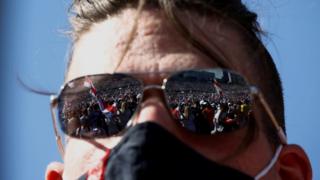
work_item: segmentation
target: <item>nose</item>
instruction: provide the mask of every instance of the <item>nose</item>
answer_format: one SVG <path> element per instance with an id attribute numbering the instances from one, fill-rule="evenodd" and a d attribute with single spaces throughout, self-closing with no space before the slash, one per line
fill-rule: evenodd
<path id="1" fill-rule="evenodd" d="M 147 122 L 152 122 L 156 123 L 160 125 L 169 131 L 173 133 L 177 131 L 178 129 L 177 123 L 173 118 L 171 114 L 171 112 L 167 105 L 164 92 L 162 90 L 158 89 L 148 89 L 144 91 L 143 97 L 140 108 L 137 115 L 134 120 L 135 124 Z"/>

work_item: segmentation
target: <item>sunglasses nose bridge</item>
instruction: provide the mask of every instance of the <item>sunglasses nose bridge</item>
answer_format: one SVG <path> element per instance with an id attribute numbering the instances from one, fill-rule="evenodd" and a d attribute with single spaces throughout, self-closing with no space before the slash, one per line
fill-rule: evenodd
<path id="1" fill-rule="evenodd" d="M 134 124 L 136 124 L 146 122 L 154 122 L 161 125 L 169 130 L 173 128 L 175 125 L 167 105 L 166 99 L 162 86 L 158 85 L 149 85 L 144 88 L 143 97 L 141 101 L 141 103 L 137 116 L 135 117 Z"/>
<path id="2" fill-rule="evenodd" d="M 142 89 L 145 91 L 152 89 L 154 89 L 163 90 L 164 88 L 164 86 L 156 85 L 147 85 Z"/>
<path id="3" fill-rule="evenodd" d="M 166 98 L 163 90 L 164 90 L 163 86 L 157 85 L 146 85 L 143 89 L 142 106 L 147 100 L 151 98 L 154 99 L 158 99 L 159 103 L 160 101 L 166 108 Z"/>

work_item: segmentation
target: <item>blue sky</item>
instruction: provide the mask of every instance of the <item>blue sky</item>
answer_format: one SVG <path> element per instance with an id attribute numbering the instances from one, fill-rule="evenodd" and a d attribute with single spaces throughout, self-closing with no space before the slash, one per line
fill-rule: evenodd
<path id="1" fill-rule="evenodd" d="M 21 1 L 17 0 L 6 1 L 5 12 L 5 47 L 6 58 L 1 62 L 3 78 L 2 99 L 4 99 L 1 109 L 6 113 L 2 114 L 0 123 L 4 130 L 1 135 L 3 144 L 2 153 L 6 165 L 2 167 L 4 179 L 43 179 L 46 166 L 49 162 L 61 159 L 58 153 L 53 132 L 51 118 L 49 112 L 49 97 L 28 93 L 17 84 L 16 77 L 19 74 L 25 82 L 33 86 L 45 89 L 57 91 L 62 83 L 67 57 L 67 50 L 69 46 L 69 38 L 62 33 L 68 28 L 67 16 L 66 12 L 69 2 L 65 0 L 56 1 L 36 0 Z M 318 127 L 320 127 L 319 108 L 320 97 L 319 93 L 320 83 L 318 72 L 320 61 L 320 34 L 320 25 L 319 21 L 320 15 L 320 1 L 316 0 L 303 1 L 295 0 L 274 0 L 262 1 L 246 0 L 252 9 L 258 12 L 263 29 L 269 34 L 265 41 L 277 65 L 283 82 L 285 98 L 287 129 L 289 142 L 299 144 L 305 149 L 311 160 L 314 173 L 314 179 L 320 179 L 319 169 L 320 165 L 320 139 L 318 133 Z"/>

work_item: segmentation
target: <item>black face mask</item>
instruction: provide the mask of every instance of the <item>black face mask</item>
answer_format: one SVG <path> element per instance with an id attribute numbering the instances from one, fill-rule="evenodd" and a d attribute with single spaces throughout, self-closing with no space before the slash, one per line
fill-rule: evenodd
<path id="1" fill-rule="evenodd" d="M 206 158 L 184 144 L 162 127 L 154 123 L 149 122 L 137 125 L 131 128 L 125 135 L 119 144 L 112 150 L 108 160 L 104 175 L 104 178 L 108 180 L 132 180 L 159 179 L 163 180 L 170 179 L 196 179 L 194 180 L 217 179 L 230 180 L 237 179 L 253 179 L 253 178 L 237 170 L 221 165 Z"/>

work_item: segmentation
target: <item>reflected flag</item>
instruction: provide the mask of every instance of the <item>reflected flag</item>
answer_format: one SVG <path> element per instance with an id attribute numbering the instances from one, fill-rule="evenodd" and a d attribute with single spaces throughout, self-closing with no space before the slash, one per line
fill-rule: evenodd
<path id="1" fill-rule="evenodd" d="M 215 89 L 217 93 L 221 96 L 223 95 L 223 91 L 219 82 L 215 79 L 213 81 L 214 90 Z"/>
<path id="2" fill-rule="evenodd" d="M 97 93 L 97 91 L 94 85 L 93 84 L 92 80 L 87 76 L 86 75 L 85 80 L 83 85 L 88 88 L 90 88 L 90 94 L 91 94 L 96 97 Z"/>
<path id="3" fill-rule="evenodd" d="M 88 88 L 90 88 L 90 94 L 96 99 L 99 106 L 99 108 L 101 111 L 102 112 L 103 112 L 105 108 L 104 105 L 103 100 L 98 96 L 97 95 L 97 90 L 94 85 L 91 79 L 87 76 L 86 75 L 85 80 L 83 85 Z"/>

